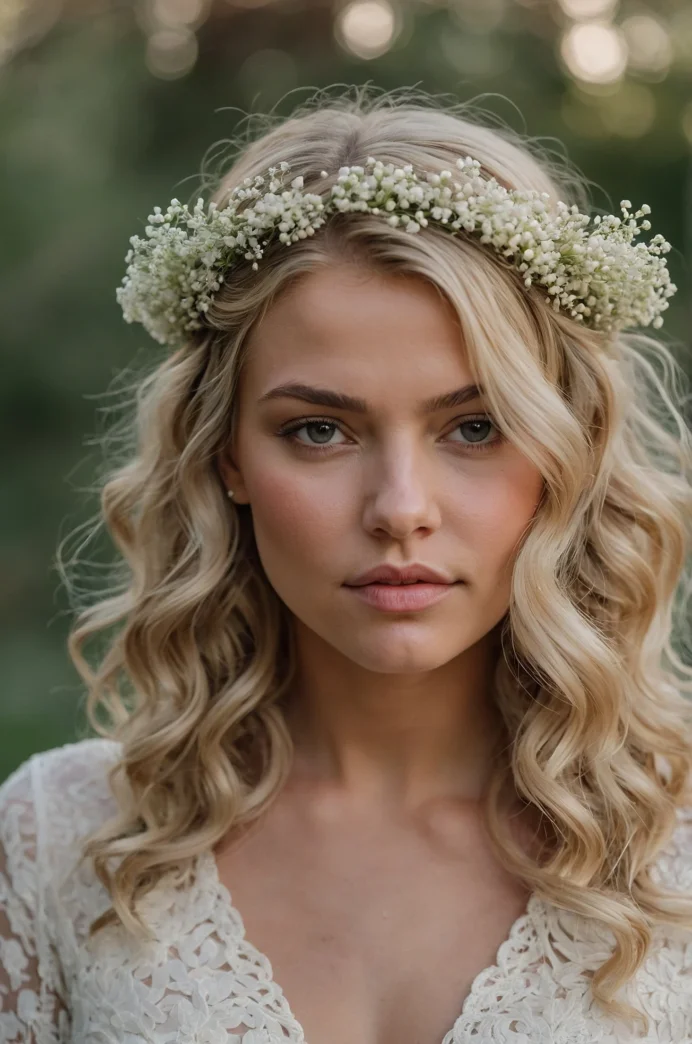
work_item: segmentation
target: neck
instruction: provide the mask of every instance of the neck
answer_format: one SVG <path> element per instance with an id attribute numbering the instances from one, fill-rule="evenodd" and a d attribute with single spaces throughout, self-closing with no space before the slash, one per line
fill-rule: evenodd
<path id="1" fill-rule="evenodd" d="M 311 655 L 303 659 L 285 706 L 286 722 L 296 750 L 291 779 L 336 793 L 352 803 L 413 808 L 433 798 L 449 798 L 471 805 L 480 803 L 504 729 L 492 695 L 493 666 L 486 650 L 480 647 L 439 668 L 410 675 L 376 673 L 344 659 L 335 664 L 332 650 L 311 649 Z"/>

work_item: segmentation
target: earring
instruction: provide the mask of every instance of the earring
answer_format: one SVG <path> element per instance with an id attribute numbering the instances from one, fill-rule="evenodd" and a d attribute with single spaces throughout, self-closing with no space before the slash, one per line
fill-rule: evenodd
<path id="1" fill-rule="evenodd" d="M 234 495 L 234 491 L 231 490 L 227 490 L 227 495 L 229 498 L 233 498 Z"/>

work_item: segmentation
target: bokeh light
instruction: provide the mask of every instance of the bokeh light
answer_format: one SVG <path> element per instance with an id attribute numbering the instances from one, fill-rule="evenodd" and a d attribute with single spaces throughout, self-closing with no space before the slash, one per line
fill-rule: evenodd
<path id="1" fill-rule="evenodd" d="M 176 79 L 186 75 L 194 67 L 198 54 L 198 44 L 195 34 L 188 29 L 182 27 L 177 29 L 162 29 L 151 34 L 147 40 L 146 63 L 152 74 L 162 79 Z"/>
<path id="2" fill-rule="evenodd" d="M 667 28 L 655 17 L 649 14 L 638 14 L 626 18 L 621 25 L 628 49 L 628 64 L 631 69 L 661 77 L 666 75 L 671 65 L 673 57 L 673 48 Z"/>
<path id="3" fill-rule="evenodd" d="M 62 5 L 61 0 L 43 0 L 39 3 L 31 3 L 26 0 L 0 0 L 0 63 L 7 60 L 10 56 L 20 49 L 36 42 L 50 30 L 60 17 Z"/>
<path id="4" fill-rule="evenodd" d="M 676 64 L 684 70 L 692 73 L 692 7 L 686 5 L 671 15 L 669 22 L 669 30 Z"/>
<path id="5" fill-rule="evenodd" d="M 618 7 L 618 0 L 559 0 L 560 6 L 566 15 L 573 19 L 578 20 L 600 18 L 604 19 L 613 15 Z"/>
<path id="6" fill-rule="evenodd" d="M 10 55 L 17 43 L 18 33 L 22 15 L 23 0 L 7 0 L 0 7 L 0 59 Z"/>
<path id="7" fill-rule="evenodd" d="M 592 84 L 610 84 L 618 81 L 626 69 L 628 54 L 624 36 L 618 28 L 605 21 L 576 23 L 563 34 L 560 44 L 561 56 L 570 73 L 578 79 Z"/>
<path id="8" fill-rule="evenodd" d="M 181 26 L 198 26 L 207 18 L 209 7 L 209 0 L 152 0 L 152 13 L 156 21 L 163 27 L 175 28 Z"/>
<path id="9" fill-rule="evenodd" d="M 392 5 L 385 0 L 355 0 L 339 12 L 335 24 L 335 36 L 340 45 L 346 50 L 360 58 L 369 59 L 377 57 L 389 50 L 398 32 L 399 27 L 397 15 Z"/>

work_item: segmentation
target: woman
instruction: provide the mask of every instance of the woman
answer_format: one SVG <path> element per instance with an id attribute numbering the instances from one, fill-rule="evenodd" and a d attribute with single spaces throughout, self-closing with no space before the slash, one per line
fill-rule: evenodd
<path id="1" fill-rule="evenodd" d="M 692 450 L 668 348 L 632 327 L 658 325 L 672 293 L 662 236 L 635 248 L 649 208 L 588 223 L 571 199 L 583 202 L 579 184 L 549 169 L 528 145 L 455 110 L 360 94 L 304 109 L 247 146 L 220 182 L 210 206 L 155 208 L 144 238 L 134 236 L 118 298 L 128 321 L 139 321 L 169 351 L 137 387 L 131 456 L 115 465 L 102 487 L 102 516 L 127 565 L 114 589 L 79 615 L 69 650 L 88 687 L 87 714 L 96 736 L 32 756 L 2 785 L 1 1041 L 370 1044 L 520 1044 L 692 1040 L 692 857 L 690 673 L 672 648 L 673 611 L 689 549 Z M 82 653 L 86 639 L 120 624 L 95 670 Z M 674 422 L 664 424 L 654 391 Z M 646 351 L 665 365 L 661 378 Z"/>

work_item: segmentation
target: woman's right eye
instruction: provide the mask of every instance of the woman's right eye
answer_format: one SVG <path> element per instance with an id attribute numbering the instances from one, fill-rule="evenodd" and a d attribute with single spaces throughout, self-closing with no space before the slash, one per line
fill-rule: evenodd
<path id="1" fill-rule="evenodd" d="M 325 419 L 313 419 L 298 422 L 282 430 L 278 433 L 280 437 L 287 438 L 295 444 L 309 451 L 313 451 L 328 450 L 332 448 L 333 443 L 326 445 L 318 445 L 306 443 L 301 441 L 296 437 L 298 432 L 303 429 L 312 428 L 328 428 L 340 430 L 336 422 Z"/>

